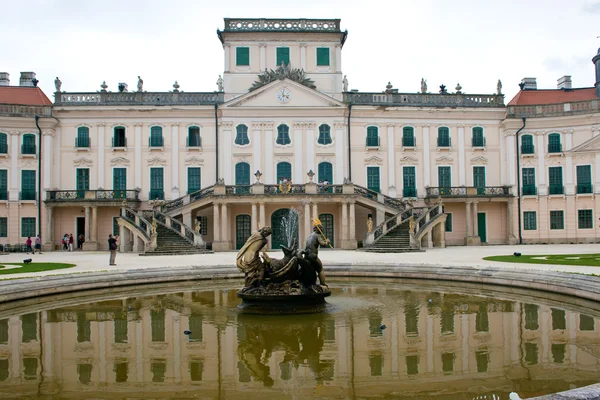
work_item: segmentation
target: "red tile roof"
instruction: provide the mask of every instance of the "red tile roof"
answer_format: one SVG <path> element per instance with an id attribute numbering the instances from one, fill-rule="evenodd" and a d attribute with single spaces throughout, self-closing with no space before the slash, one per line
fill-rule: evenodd
<path id="1" fill-rule="evenodd" d="M 53 104 L 39 87 L 4 86 L 0 86 L 0 104 L 29 105 L 35 105 L 50 106 Z"/>
<path id="2" fill-rule="evenodd" d="M 566 90 L 562 89 L 540 90 L 522 90 L 509 102 L 508 106 L 534 105 L 557 104 L 592 100 L 597 99 L 595 88 L 583 88 L 579 89 Z"/>

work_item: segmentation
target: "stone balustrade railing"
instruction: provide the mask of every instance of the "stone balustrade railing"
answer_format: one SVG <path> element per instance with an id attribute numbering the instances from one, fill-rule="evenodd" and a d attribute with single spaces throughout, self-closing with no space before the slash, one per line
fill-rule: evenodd
<path id="1" fill-rule="evenodd" d="M 147 219 L 156 221 L 165 227 L 177 233 L 191 244 L 197 247 L 204 247 L 205 243 L 201 235 L 193 230 L 192 228 L 162 212 L 156 208 L 152 210 L 140 211 Z"/>
<path id="2" fill-rule="evenodd" d="M 428 107 L 497 107 L 504 108 L 504 96 L 495 94 L 489 95 L 453 94 L 440 94 L 402 93 L 374 93 L 352 92 L 344 92 L 344 102 L 359 105 L 409 106 Z"/>
<path id="3" fill-rule="evenodd" d="M 36 106 L 26 105 L 4 104 L 0 104 L 0 116 L 25 117 L 31 117 L 35 116 L 46 117 L 52 117 L 52 108 L 49 106 Z"/>
<path id="4" fill-rule="evenodd" d="M 46 201 L 51 202 L 87 201 L 140 201 L 139 194 L 139 190 L 61 190 L 57 191 L 49 190 L 46 195 Z"/>
<path id="5" fill-rule="evenodd" d="M 600 101 L 599 99 L 584 101 L 558 104 L 538 105 L 516 106 L 508 106 L 507 115 L 510 118 L 518 118 L 527 117 L 531 118 L 540 117 L 563 116 L 582 114 L 595 113 L 600 112 Z"/>
<path id="6" fill-rule="evenodd" d="M 474 187 L 459 186 L 461 187 L 426 187 L 426 197 L 508 197 L 512 196 L 510 186 L 496 186 Z"/>
<path id="7" fill-rule="evenodd" d="M 86 93 L 71 93 L 59 92 L 55 98 L 55 106 L 99 105 L 103 106 L 112 105 L 212 105 L 216 103 L 220 104 L 224 102 L 224 94 L 221 92 L 108 92 Z"/>
<path id="8" fill-rule="evenodd" d="M 240 32 L 263 31 L 271 31 L 280 32 L 291 31 L 295 32 L 302 31 L 327 32 L 340 32 L 340 19 L 273 19 L 253 18 L 249 19 L 229 18 L 224 18 L 225 23 L 224 32 Z"/>

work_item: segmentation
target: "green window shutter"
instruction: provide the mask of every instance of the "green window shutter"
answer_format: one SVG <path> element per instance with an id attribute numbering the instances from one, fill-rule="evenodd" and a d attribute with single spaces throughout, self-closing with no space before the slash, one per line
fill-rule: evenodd
<path id="1" fill-rule="evenodd" d="M 564 212 L 561 210 L 557 210 L 553 211 L 550 211 L 550 229 L 553 230 L 560 230 L 564 229 Z"/>
<path id="2" fill-rule="evenodd" d="M 7 170 L 0 170 L 0 200 L 8 200 L 8 189 L 7 174 Z"/>
<path id="3" fill-rule="evenodd" d="M 250 58 L 249 47 L 236 47 L 236 65 L 241 66 L 246 66 L 250 65 Z"/>
<path id="4" fill-rule="evenodd" d="M 80 147 L 85 148 L 90 146 L 89 133 L 89 128 L 85 127 L 79 127 L 77 133 L 76 143 L 76 147 Z"/>
<path id="5" fill-rule="evenodd" d="M 328 162 L 321 162 L 318 166 L 318 182 L 324 182 L 326 179 L 331 185 L 333 182 L 333 175 L 332 164 Z"/>
<path id="6" fill-rule="evenodd" d="M 289 134 L 289 128 L 287 125 L 283 124 L 278 126 L 277 131 L 278 129 L 278 134 L 277 138 L 276 143 L 282 145 L 287 145 L 291 143 L 291 140 Z"/>
<path id="7" fill-rule="evenodd" d="M 474 186 L 477 188 L 484 188 L 486 184 L 485 173 L 485 167 L 481 166 L 474 166 L 473 169 L 473 178 Z"/>
<path id="8" fill-rule="evenodd" d="M 402 146 L 405 147 L 415 147 L 414 128 L 412 127 L 404 127 L 403 130 Z"/>
<path id="9" fill-rule="evenodd" d="M 248 132 L 248 129 L 246 125 L 241 124 L 236 127 L 236 135 L 235 144 L 240 145 L 247 145 L 249 144 L 249 140 L 247 132 Z"/>
<path id="10" fill-rule="evenodd" d="M 198 127 L 189 127 L 188 129 L 188 133 L 187 146 L 190 147 L 201 147 L 200 128 Z"/>
<path id="11" fill-rule="evenodd" d="M 412 166 L 403 166 L 403 197 L 417 197 L 416 188 L 416 167 Z"/>
<path id="12" fill-rule="evenodd" d="M 8 144 L 7 137 L 8 137 L 6 133 L 0 133 L 0 154 L 7 154 L 8 152 Z"/>
<path id="13" fill-rule="evenodd" d="M 380 192 L 380 171 L 379 167 L 367 167 L 367 188 L 374 191 L 379 192 Z"/>
<path id="14" fill-rule="evenodd" d="M 149 198 L 154 200 L 155 199 L 164 199 L 164 168 L 150 168 L 150 191 Z"/>
<path id="15" fill-rule="evenodd" d="M 34 217 L 25 217 L 21 219 L 21 237 L 35 237 L 36 235 L 36 218 Z"/>
<path id="16" fill-rule="evenodd" d="M 7 231 L 8 221 L 7 217 L 1 217 L 0 220 L 0 237 L 7 237 Z"/>
<path id="17" fill-rule="evenodd" d="M 439 166 L 438 169 L 438 186 L 441 188 L 448 188 L 448 189 L 452 186 L 451 181 L 451 167 L 449 166 Z"/>
<path id="18" fill-rule="evenodd" d="M 535 180 L 535 168 L 522 168 L 522 195 L 536 195 L 537 191 Z"/>
<path id="19" fill-rule="evenodd" d="M 319 126 L 319 134 L 318 143 L 323 145 L 327 145 L 332 143 L 332 141 L 330 133 L 330 126 L 326 124 L 323 124 Z"/>
<path id="20" fill-rule="evenodd" d="M 451 142 L 450 137 L 449 128 L 445 127 L 441 127 L 439 128 L 438 129 L 438 147 L 449 147 L 451 146 Z"/>
<path id="21" fill-rule="evenodd" d="M 289 47 L 278 47 L 276 50 L 276 60 L 277 66 L 280 66 L 283 62 L 285 65 L 289 65 Z"/>
<path id="22" fill-rule="evenodd" d="M 113 190 L 126 190 L 127 183 L 126 182 L 126 168 L 114 168 L 113 171 Z"/>
<path id="23" fill-rule="evenodd" d="M 377 147 L 379 146 L 378 127 L 374 126 L 370 126 L 368 127 L 367 128 L 367 147 Z"/>
<path id="24" fill-rule="evenodd" d="M 201 168 L 199 167 L 192 167 L 188 168 L 188 194 L 191 193 L 198 191 L 201 187 Z"/>
<path id="25" fill-rule="evenodd" d="M 162 127 L 156 126 L 152 127 L 151 126 L 150 135 L 150 139 L 149 143 L 150 147 L 162 147 L 164 143 L 163 142 L 163 136 Z"/>
<path id="26" fill-rule="evenodd" d="M 524 226 L 524 230 L 537 230 L 537 225 L 536 212 L 534 211 L 525 211 L 523 214 Z"/>
<path id="27" fill-rule="evenodd" d="M 236 164 L 235 171 L 235 184 L 238 185 L 249 185 L 250 183 L 250 167 L 249 163 L 241 162 Z"/>
<path id="28" fill-rule="evenodd" d="M 576 170 L 577 172 L 577 194 L 588 193 L 592 193 L 593 191 L 591 175 L 591 165 L 583 165 L 581 166 L 577 166 Z"/>
<path id="29" fill-rule="evenodd" d="M 21 195 L 21 200 L 36 200 L 36 171 L 28 170 L 22 170 Z"/>
<path id="30" fill-rule="evenodd" d="M 452 214 L 450 213 L 448 213 L 446 218 L 445 225 L 445 231 L 448 232 L 452 232 L 453 230 L 453 223 Z"/>
<path id="31" fill-rule="evenodd" d="M 318 48 L 316 49 L 317 61 L 317 66 L 329 66 L 330 64 L 330 52 L 329 48 Z"/>
<path id="32" fill-rule="evenodd" d="M 286 162 L 281 162 L 277 164 L 277 177 L 276 175 L 277 182 L 282 179 L 286 178 L 288 180 L 292 178 L 292 168 L 290 163 Z"/>
<path id="33" fill-rule="evenodd" d="M 563 194 L 562 167 L 549 167 L 549 195 L 556 194 Z"/>
<path id="34" fill-rule="evenodd" d="M 77 170 L 76 168 L 76 190 L 82 193 L 78 193 L 78 198 L 83 198 L 85 195 L 85 191 L 89 190 L 89 169 L 82 169 L 78 168 Z"/>
<path id="35" fill-rule="evenodd" d="M 531 135 L 524 135 L 522 138 L 521 149 L 521 153 L 524 154 L 534 154 L 534 149 L 533 136 Z"/>
<path id="36" fill-rule="evenodd" d="M 483 128 L 479 127 L 474 127 L 472 130 L 472 146 L 475 147 L 481 147 L 485 146 L 485 142 Z"/>
<path id="37" fill-rule="evenodd" d="M 578 229 L 592 229 L 593 227 L 593 213 L 591 209 L 587 209 L 585 210 L 578 210 Z"/>
<path id="38" fill-rule="evenodd" d="M 550 153 L 554 153 L 561 152 L 562 150 L 560 134 L 556 133 L 551 133 L 553 134 L 548 135 L 548 152 Z"/>

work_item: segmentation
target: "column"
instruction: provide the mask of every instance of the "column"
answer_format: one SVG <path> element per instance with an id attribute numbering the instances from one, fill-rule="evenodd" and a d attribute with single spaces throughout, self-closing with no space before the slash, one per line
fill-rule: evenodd
<path id="1" fill-rule="evenodd" d="M 220 208 L 220 204 L 218 203 L 214 203 L 213 208 L 213 242 L 220 242 L 221 238 L 220 233 L 220 223 L 221 225 L 220 214 L 219 210 Z"/>
<path id="2" fill-rule="evenodd" d="M 504 135 L 503 128 L 499 127 L 499 133 L 498 137 L 500 138 L 499 142 L 500 146 L 500 166 L 501 164 L 500 173 L 500 184 L 503 185 L 507 185 L 506 170 L 506 154 L 505 141 L 501 139 Z"/>
<path id="3" fill-rule="evenodd" d="M 395 198 L 397 196 L 395 174 L 395 145 L 394 124 L 391 123 L 387 124 L 388 158 L 388 195 Z"/>
<path id="4" fill-rule="evenodd" d="M 345 243 L 348 239 L 348 210 L 347 203 L 341 203 L 342 215 L 342 219 L 341 223 L 342 229 L 342 243 Z"/>
<path id="5" fill-rule="evenodd" d="M 306 127 L 306 142 L 305 151 L 307 164 L 305 173 L 311 170 L 316 173 L 317 173 L 315 162 L 315 132 L 316 122 L 309 122 L 305 125 Z"/>
<path id="6" fill-rule="evenodd" d="M 123 253 L 124 252 L 129 251 L 129 247 L 130 243 L 129 239 L 130 233 L 123 225 L 120 225 L 119 236 L 119 252 Z"/>
<path id="7" fill-rule="evenodd" d="M 174 314 L 172 317 L 173 322 L 172 327 L 173 325 L 173 370 L 175 383 L 181 382 L 181 370 L 182 366 L 181 359 L 181 345 L 180 343 L 181 339 L 180 316 L 179 314 Z"/>
<path id="8" fill-rule="evenodd" d="M 464 125 L 458 125 L 458 155 L 459 177 L 459 186 L 466 186 L 466 179 L 465 156 L 465 138 Z"/>
<path id="9" fill-rule="evenodd" d="M 224 71 L 225 73 L 230 72 L 230 45 L 229 43 L 225 43 L 224 45 L 223 43 L 224 53 Z"/>
<path id="10" fill-rule="evenodd" d="M 508 184 L 514 187 L 516 179 L 515 169 L 516 165 L 515 146 L 515 134 L 516 133 L 512 132 L 505 133 L 506 139 L 507 154 L 508 172 Z"/>
<path id="11" fill-rule="evenodd" d="M 172 123 L 171 126 L 171 169 L 172 175 L 171 180 L 172 182 L 171 199 L 175 199 L 180 196 L 179 185 L 180 187 L 179 176 L 179 133 L 178 129 L 179 127 L 179 123 Z"/>
<path id="12" fill-rule="evenodd" d="M 305 203 L 304 212 L 304 235 L 307 236 L 309 235 L 311 231 L 310 212 L 310 205 L 307 201 L 307 203 Z"/>
<path id="13" fill-rule="evenodd" d="M 381 224 L 385 222 L 385 211 L 382 209 L 376 209 L 376 215 L 375 222 L 375 226 L 379 226 Z"/>
<path id="14" fill-rule="evenodd" d="M 89 206 L 85 206 L 84 211 L 85 209 L 85 242 L 89 242 L 91 241 L 90 237 L 91 225 L 91 217 L 90 208 Z"/>
<path id="15" fill-rule="evenodd" d="M 258 221 L 257 204 L 252 202 L 251 207 L 251 232 L 255 232 L 258 231 Z"/>
<path id="16" fill-rule="evenodd" d="M 548 188 L 546 182 L 545 156 L 546 150 L 544 147 L 544 132 L 536 132 L 535 134 L 537 137 L 537 145 L 536 152 L 538 155 L 538 167 L 536 171 L 537 184 L 538 188 L 538 195 L 548 195 Z"/>
<path id="17" fill-rule="evenodd" d="M 466 202 L 466 229 L 466 237 L 467 239 L 472 236 L 471 214 L 471 204 L 470 202 Z"/>
<path id="18" fill-rule="evenodd" d="M 422 125 L 423 149 L 423 181 L 425 187 L 431 187 L 431 181 L 430 176 L 431 172 L 430 167 L 430 148 L 429 125 Z"/>
<path id="19" fill-rule="evenodd" d="M 347 154 L 345 148 L 345 141 L 346 123 L 343 121 L 334 122 L 335 135 L 333 139 L 335 142 L 335 154 L 334 178 L 334 182 L 338 184 L 342 184 L 344 182 L 344 178 L 347 177 L 347 166 L 345 162 L 345 155 Z"/>
<path id="20" fill-rule="evenodd" d="M 513 203 L 511 199 L 507 202 L 507 244 L 515 244 L 514 237 L 515 239 L 514 230 L 513 209 Z"/>
<path id="21" fill-rule="evenodd" d="M 312 218 L 313 222 L 317 217 L 318 219 L 318 205 L 315 201 L 313 204 L 312 202 Z"/>
<path id="22" fill-rule="evenodd" d="M 98 207 L 93 205 L 92 210 L 92 221 L 91 234 L 91 238 L 92 242 L 97 242 L 98 240 Z"/>
<path id="23" fill-rule="evenodd" d="M 306 62 L 306 58 L 307 44 L 305 43 L 300 43 L 299 48 L 300 46 L 300 61 L 301 67 L 305 72 L 307 69 Z"/>
<path id="24" fill-rule="evenodd" d="M 303 122 L 293 122 L 293 132 L 294 136 L 293 140 L 294 152 L 294 157 L 293 178 L 293 182 L 300 184 L 304 183 L 303 176 L 305 172 L 303 166 L 303 134 L 302 127 L 303 129 Z"/>
<path id="25" fill-rule="evenodd" d="M 142 123 L 135 123 L 135 148 L 134 152 L 135 156 L 134 184 L 134 188 L 142 188 Z"/>
<path id="26" fill-rule="evenodd" d="M 265 154 L 264 161 L 265 159 L 264 184 L 275 184 L 276 182 L 275 173 L 273 163 L 273 130 L 274 124 L 271 120 L 271 122 L 264 122 L 265 148 Z"/>
<path id="27" fill-rule="evenodd" d="M 108 187 L 105 187 L 104 177 L 105 161 L 105 123 L 99 123 L 97 126 L 97 163 L 98 167 L 97 174 L 97 189 L 108 189 Z M 56 186 L 60 187 L 57 182 Z M 60 163 L 57 164 L 60 165 Z"/>
<path id="28" fill-rule="evenodd" d="M 262 164 L 262 144 L 261 129 L 262 123 L 258 122 L 254 122 L 252 125 L 252 135 L 253 159 L 253 164 L 251 173 L 255 173 L 258 169 L 259 170 L 264 173 L 264 167 Z"/>
<path id="29" fill-rule="evenodd" d="M 229 230 L 228 209 L 228 205 L 226 204 L 222 204 L 221 207 L 221 241 L 226 242 L 230 241 L 229 240 Z"/>
<path id="30" fill-rule="evenodd" d="M 566 154 L 565 171 L 565 195 L 575 195 L 575 188 L 573 180 L 573 167 L 572 156 L 571 152 Z M 565 149 L 562 151 L 568 152 L 572 147 L 572 136 L 573 130 L 564 130 L 565 142 Z"/>
<path id="31" fill-rule="evenodd" d="M 232 162 L 233 157 L 232 152 L 232 133 L 233 121 L 224 121 L 220 123 L 222 130 L 221 136 L 222 138 L 220 145 L 223 151 L 222 150 L 223 157 L 222 162 L 223 168 L 221 174 L 221 178 L 224 178 L 226 185 L 233 185 L 232 170 Z M 251 171 L 251 175 L 252 173 L 255 171 Z"/>
<path id="32" fill-rule="evenodd" d="M 9 201 L 19 201 L 19 172 L 18 163 L 20 151 L 19 152 L 20 134 L 19 130 L 10 132 L 11 136 L 11 154 L 10 161 L 11 159 L 10 182 L 10 186 Z"/>
<path id="33" fill-rule="evenodd" d="M 427 243 L 427 247 L 429 248 L 433 248 L 433 245 L 432 230 L 429 230 L 426 234 Z"/>
<path id="34" fill-rule="evenodd" d="M 334 59 L 335 69 L 336 73 L 341 73 L 341 55 L 342 45 L 338 43 L 334 45 L 335 49 L 335 61 Z"/>
<path id="35" fill-rule="evenodd" d="M 133 235 L 133 244 L 132 251 L 135 252 L 141 252 L 143 248 L 142 243 L 143 243 L 139 236 L 137 235 Z"/>
<path id="36" fill-rule="evenodd" d="M 53 138 L 55 134 L 54 129 L 49 131 L 44 131 L 43 134 L 44 142 L 43 175 L 43 187 L 45 191 L 52 188 L 51 176 L 52 170 L 51 165 L 52 157 L 48 155 L 53 154 L 52 147 Z M 45 196 L 41 197 L 45 199 Z"/>
<path id="37" fill-rule="evenodd" d="M 54 249 L 53 246 L 54 242 L 53 239 L 53 207 L 46 207 L 46 227 L 43 239 L 44 239 L 44 251 L 50 251 Z"/>
<path id="38" fill-rule="evenodd" d="M 265 226 L 266 225 L 265 218 L 266 220 L 265 211 L 265 204 L 264 202 L 260 202 L 259 205 L 259 228 L 261 228 Z"/>
<path id="39" fill-rule="evenodd" d="M 473 205 L 473 236 L 478 237 L 478 202 L 474 200 Z"/>
<path id="40" fill-rule="evenodd" d="M 355 229 L 356 225 L 355 210 L 355 203 L 350 201 L 349 206 L 349 240 L 354 242 L 354 246 L 356 246 L 356 238 Z"/>
<path id="41" fill-rule="evenodd" d="M 259 43 L 259 52 L 260 70 L 261 72 L 265 70 L 266 68 L 266 50 L 267 44 L 265 43 Z"/>

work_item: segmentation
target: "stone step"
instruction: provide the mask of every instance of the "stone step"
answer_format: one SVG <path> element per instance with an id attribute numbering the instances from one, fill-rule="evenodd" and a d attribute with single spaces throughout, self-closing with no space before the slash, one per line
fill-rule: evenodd
<path id="1" fill-rule="evenodd" d="M 424 250 L 416 249 L 384 249 L 370 248 L 362 249 L 362 251 L 368 252 L 379 253 L 399 253 L 418 252 L 424 252 Z"/>

